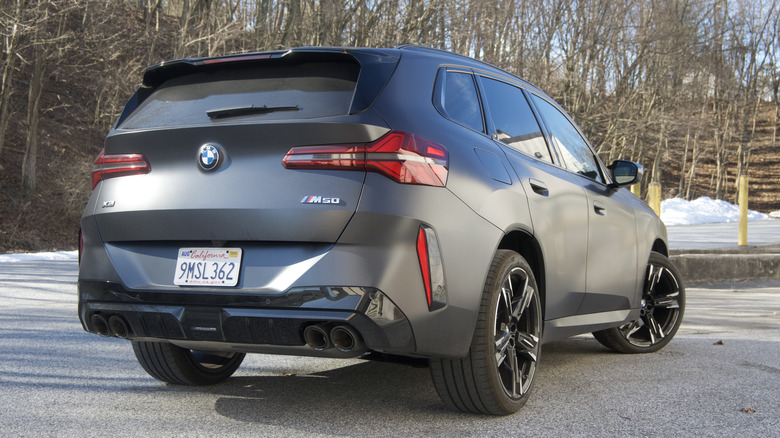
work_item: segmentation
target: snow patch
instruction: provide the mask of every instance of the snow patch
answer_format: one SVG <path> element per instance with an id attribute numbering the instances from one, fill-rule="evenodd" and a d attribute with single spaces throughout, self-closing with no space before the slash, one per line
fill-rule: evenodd
<path id="1" fill-rule="evenodd" d="M 780 210 L 772 212 L 770 212 L 769 215 L 770 217 L 780 219 Z"/>
<path id="2" fill-rule="evenodd" d="M 0 263 L 10 263 L 32 261 L 66 260 L 78 260 L 78 251 L 58 251 L 56 252 L 26 253 L 0 254 Z"/>
<path id="3" fill-rule="evenodd" d="M 688 201 L 681 198 L 675 198 L 662 201 L 661 206 L 661 219 L 667 226 L 674 225 L 686 225 L 708 223 L 713 223 L 736 222 L 739 220 L 739 207 L 722 200 L 715 200 L 708 197 L 701 197 L 693 201 Z M 748 212 L 748 221 L 766 220 L 770 219 L 770 215 L 750 210 Z"/>

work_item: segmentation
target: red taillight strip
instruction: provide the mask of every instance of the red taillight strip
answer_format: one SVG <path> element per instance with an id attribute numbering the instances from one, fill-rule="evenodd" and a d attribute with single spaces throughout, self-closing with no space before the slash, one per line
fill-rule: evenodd
<path id="1" fill-rule="evenodd" d="M 365 170 L 365 145 L 361 144 L 345 144 L 343 145 L 317 146 L 311 146 L 297 147 L 290 149 L 282 161 L 285 168 L 294 169 L 321 169 L 344 170 Z"/>
<path id="2" fill-rule="evenodd" d="M 427 236 L 424 227 L 420 225 L 417 238 L 417 252 L 423 280 L 428 308 L 430 308 L 432 303 L 431 286 L 431 277 L 428 251 Z"/>
<path id="3" fill-rule="evenodd" d="M 285 168 L 292 169 L 355 170 L 380 173 L 400 183 L 442 187 L 446 185 L 448 170 L 448 152 L 444 147 L 415 135 L 398 131 L 391 131 L 376 141 L 366 144 L 323 145 L 295 147 L 288 152 L 282 161 Z"/>
<path id="4" fill-rule="evenodd" d="M 91 177 L 93 190 L 100 181 L 110 178 L 122 176 L 145 174 L 151 172 L 151 166 L 143 154 L 116 154 L 106 155 L 103 149 L 93 163 L 93 168 Z"/>

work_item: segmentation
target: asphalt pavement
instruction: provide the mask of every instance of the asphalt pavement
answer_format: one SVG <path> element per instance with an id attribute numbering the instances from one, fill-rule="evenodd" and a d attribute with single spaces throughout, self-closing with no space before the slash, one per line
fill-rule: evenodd
<path id="1" fill-rule="evenodd" d="M 169 386 L 153 380 L 137 364 L 128 341 L 100 337 L 83 332 L 76 315 L 76 261 L 69 261 L 0 263 L 0 435 L 5 436 L 308 436 L 691 436 L 779 436 L 780 425 L 780 282 L 756 282 L 713 289 L 689 289 L 686 315 L 678 336 L 662 351 L 647 355 L 622 355 L 609 352 L 588 335 L 544 345 L 533 397 L 518 414 L 497 418 L 449 412 L 437 398 L 427 368 L 405 364 L 260 355 L 249 355 L 235 376 L 223 384 L 200 388 Z"/>
<path id="2" fill-rule="evenodd" d="M 738 222 L 673 226 L 667 227 L 671 259 L 680 271 L 687 284 L 694 285 L 735 281 L 772 280 L 780 281 L 780 219 L 748 222 L 748 237 L 746 246 L 738 246 Z"/>

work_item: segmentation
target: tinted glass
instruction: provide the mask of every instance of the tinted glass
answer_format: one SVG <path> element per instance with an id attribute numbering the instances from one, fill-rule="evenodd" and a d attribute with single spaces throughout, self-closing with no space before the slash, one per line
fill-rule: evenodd
<path id="1" fill-rule="evenodd" d="M 503 82 L 497 81 L 492 79 L 484 78 L 483 85 L 495 131 L 492 135 L 512 148 L 541 160 L 552 162 L 550 153 L 538 123 L 521 89 Z"/>
<path id="2" fill-rule="evenodd" d="M 442 89 L 439 106 L 439 110 L 448 118 L 472 129 L 480 132 L 484 131 L 483 122 L 478 96 L 472 74 L 452 72 L 445 72 L 442 81 Z"/>
<path id="3" fill-rule="evenodd" d="M 284 66 L 272 66 L 204 72 L 175 78 L 164 83 L 123 122 L 120 128 L 130 129 L 217 123 L 221 120 L 233 121 L 248 118 L 260 120 L 302 119 L 347 114 L 360 68 L 354 63 L 329 63 L 321 62 Z M 263 107 L 300 107 L 298 111 L 277 111 L 211 121 L 206 112 L 215 110 L 247 107 Z"/>
<path id="4" fill-rule="evenodd" d="M 578 131 L 560 111 L 548 102 L 536 96 L 532 96 L 550 131 L 552 141 L 556 144 L 562 156 L 563 165 L 569 170 L 600 182 L 603 182 L 596 157 Z"/>

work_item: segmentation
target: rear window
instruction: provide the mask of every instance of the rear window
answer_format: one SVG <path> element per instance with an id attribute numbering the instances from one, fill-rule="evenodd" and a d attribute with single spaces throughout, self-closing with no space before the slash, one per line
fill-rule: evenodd
<path id="1" fill-rule="evenodd" d="M 255 120 L 274 120 L 305 119 L 348 114 L 360 69 L 357 64 L 341 62 L 311 62 L 292 65 L 276 65 L 195 73 L 171 79 L 160 86 L 121 124 L 120 129 L 136 129 L 190 125 L 209 124 L 248 119 Z M 242 115 L 239 110 L 236 115 L 210 119 L 208 112 L 266 106 L 270 111 Z"/>

